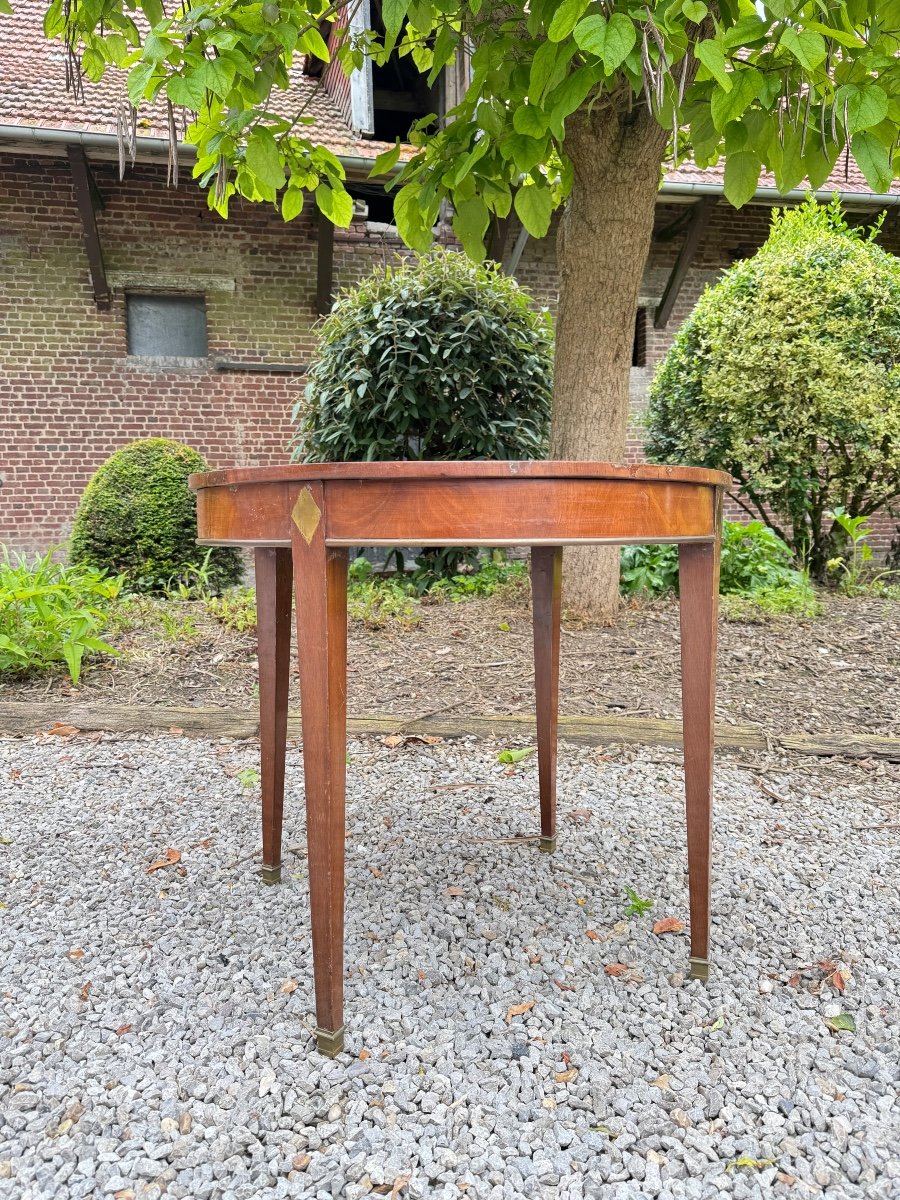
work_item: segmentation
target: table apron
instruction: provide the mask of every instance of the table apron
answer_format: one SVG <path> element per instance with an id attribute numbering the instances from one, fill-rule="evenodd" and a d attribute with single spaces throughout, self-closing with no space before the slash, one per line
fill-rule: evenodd
<path id="1" fill-rule="evenodd" d="M 534 478 L 508 479 L 483 478 L 438 480 L 333 479 L 324 481 L 325 542 L 333 546 L 396 545 L 543 545 L 589 543 L 693 542 L 714 540 L 716 531 L 716 486 L 664 480 Z M 277 482 L 202 488 L 198 493 L 198 532 L 202 543 L 241 545 L 289 545 L 291 511 L 307 484 Z"/>

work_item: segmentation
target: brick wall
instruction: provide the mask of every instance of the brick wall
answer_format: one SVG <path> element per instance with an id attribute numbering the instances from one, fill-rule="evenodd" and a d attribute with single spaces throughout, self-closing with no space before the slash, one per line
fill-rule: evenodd
<path id="1" fill-rule="evenodd" d="M 138 164 L 120 181 L 115 163 L 92 164 L 104 207 L 98 218 L 107 272 L 115 290 L 111 311 L 96 310 L 72 187 L 65 159 L 0 157 L 0 477 L 0 541 L 20 550 L 42 549 L 67 537 L 76 504 L 91 474 L 114 449 L 138 437 L 169 436 L 198 448 L 213 466 L 270 464 L 288 460 L 291 409 L 303 390 L 303 368 L 314 348 L 316 250 L 312 206 L 288 226 L 270 208 L 233 201 L 227 224 L 207 209 L 205 198 L 189 178 L 177 189 L 166 188 L 163 168 Z M 686 205 L 661 204 L 641 298 L 646 308 L 646 365 L 632 370 L 632 401 L 636 416 L 642 408 L 652 371 L 702 290 L 736 257 L 749 252 L 766 238 L 768 211 L 757 208 L 738 214 L 724 207 L 717 209 L 666 330 L 654 330 L 652 316 L 681 244 Z M 209 360 L 146 360 L 127 355 L 124 294 L 128 290 L 189 290 L 206 294 Z M 404 251 L 395 238 L 358 220 L 350 231 L 337 233 L 334 260 L 336 286 L 346 285 Z M 540 303 L 556 308 L 557 280 L 552 238 L 527 244 L 517 275 Z M 214 369 L 216 360 L 296 365 L 296 373 L 251 373 Z M 899 223 L 893 216 L 884 241 L 900 248 Z M 640 457 L 640 432 L 637 426 L 629 439 L 629 458 Z"/>

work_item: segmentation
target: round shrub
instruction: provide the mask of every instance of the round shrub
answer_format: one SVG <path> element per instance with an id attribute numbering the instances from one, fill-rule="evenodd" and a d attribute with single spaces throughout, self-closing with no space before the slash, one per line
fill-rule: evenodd
<path id="1" fill-rule="evenodd" d="M 525 292 L 494 265 L 476 265 L 459 252 L 441 250 L 395 267 L 380 268 L 341 296 L 321 326 L 321 339 L 303 398 L 293 413 L 298 426 L 293 458 L 308 462 L 415 459 L 537 458 L 546 452 L 552 389 L 552 327 L 548 313 L 533 309 Z"/>
<path id="2" fill-rule="evenodd" d="M 827 562 L 842 545 L 844 534 L 828 512 L 841 508 L 854 515 L 870 514 L 900 494 L 900 261 L 873 242 L 879 226 L 867 231 L 848 227 L 837 202 L 822 208 L 811 199 L 796 209 L 775 213 L 768 241 L 755 256 L 730 268 L 716 285 L 706 290 L 657 372 L 650 389 L 648 454 L 651 460 L 686 463 L 724 469 L 735 478 L 741 503 L 775 529 L 815 577 L 824 578 Z"/>
<path id="3" fill-rule="evenodd" d="M 180 581 L 195 582 L 202 571 L 202 583 L 214 592 L 240 581 L 242 569 L 239 551 L 225 547 L 208 548 L 197 545 L 196 501 L 186 482 L 191 473 L 209 469 L 200 453 L 175 441 L 159 438 L 134 441 L 117 451 L 96 471 L 85 491 L 75 517 L 69 552 L 71 562 L 96 566 L 126 577 L 128 587 L 139 592 L 160 593 Z"/>

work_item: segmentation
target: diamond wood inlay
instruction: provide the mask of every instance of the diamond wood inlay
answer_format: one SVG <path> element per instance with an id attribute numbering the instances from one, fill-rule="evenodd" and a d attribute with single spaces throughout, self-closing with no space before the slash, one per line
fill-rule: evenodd
<path id="1" fill-rule="evenodd" d="M 301 491 L 292 511 L 292 520 L 309 546 L 321 520 L 321 512 L 313 496 L 310 488 L 306 486 Z"/>

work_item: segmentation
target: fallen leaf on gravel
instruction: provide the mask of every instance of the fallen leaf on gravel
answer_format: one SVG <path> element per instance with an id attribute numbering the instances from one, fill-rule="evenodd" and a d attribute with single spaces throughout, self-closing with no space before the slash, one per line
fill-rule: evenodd
<path id="1" fill-rule="evenodd" d="M 770 1159 L 757 1159 L 747 1156 L 743 1156 L 726 1164 L 726 1171 L 730 1172 L 736 1169 L 761 1170 L 774 1164 L 774 1160 Z"/>
<path id="2" fill-rule="evenodd" d="M 590 1127 L 591 1131 L 601 1133 L 610 1138 L 610 1140 L 615 1140 L 618 1136 L 618 1134 L 607 1126 L 605 1125 L 599 1124 Z"/>
<path id="3" fill-rule="evenodd" d="M 673 1122 L 681 1129 L 687 1129 L 691 1127 L 691 1121 L 684 1110 L 677 1107 L 671 1110 L 670 1116 Z"/>
<path id="4" fill-rule="evenodd" d="M 186 1135 L 191 1131 L 192 1125 L 192 1118 L 190 1113 L 186 1112 L 182 1112 L 178 1119 L 178 1125 L 179 1131 L 182 1135 Z"/>
<path id="5" fill-rule="evenodd" d="M 130 1188 L 126 1188 L 113 1193 L 114 1200 L 135 1200 L 135 1192 Z"/>
<path id="6" fill-rule="evenodd" d="M 625 974 L 631 969 L 628 965 L 617 962 L 605 964 L 604 970 L 607 975 L 614 977 L 619 977 Z"/>
<path id="7" fill-rule="evenodd" d="M 650 1086 L 663 1090 L 667 1090 L 670 1086 L 671 1078 L 668 1074 L 662 1074 L 655 1080 L 651 1082 Z"/>
<path id="8" fill-rule="evenodd" d="M 567 1084 L 575 1080 L 578 1074 L 578 1068 L 573 1067 L 565 1071 L 556 1073 L 554 1076 L 555 1083 Z"/>
<path id="9" fill-rule="evenodd" d="M 856 1032 L 856 1024 L 854 1019 L 850 1014 L 842 1013 L 826 1020 L 826 1025 L 835 1032 L 843 1031 Z"/>
<path id="10" fill-rule="evenodd" d="M 846 983 L 851 979 L 851 973 L 847 970 L 837 969 L 829 977 L 828 981 L 835 989 L 839 993 L 843 993 L 845 989 Z"/>
<path id="11" fill-rule="evenodd" d="M 128 1024 L 124 1024 L 118 1027 L 115 1031 L 116 1036 L 123 1036 L 132 1030 L 133 1025 L 129 1023 Z"/>
<path id="12" fill-rule="evenodd" d="M 374 877 L 379 878 L 383 877 L 383 872 L 378 868 L 370 865 L 369 868 L 370 871 Z"/>
<path id="13" fill-rule="evenodd" d="M 281 986 L 279 990 L 282 993 L 288 994 L 293 993 L 299 986 L 297 979 L 287 979 Z"/>
<path id="14" fill-rule="evenodd" d="M 592 815 L 592 810 L 585 808 L 577 808 L 569 811 L 568 816 L 577 825 L 586 824 Z"/>
<path id="15" fill-rule="evenodd" d="M 795 972 L 790 977 L 787 985 L 794 989 L 800 988 L 801 982 L 801 977 L 799 972 Z"/>
<path id="16" fill-rule="evenodd" d="M 554 978 L 553 982 L 561 991 L 568 992 L 575 992 L 576 988 L 572 985 L 564 982 L 564 981 Z"/>
<path id="17" fill-rule="evenodd" d="M 180 736 L 184 734 L 184 729 L 180 727 L 173 726 L 168 729 L 169 734 L 176 736 Z"/>
<path id="18" fill-rule="evenodd" d="M 58 722 L 45 731 L 46 736 L 53 736 L 70 737 L 76 735 L 82 731 L 79 728 L 68 724 Z"/>
<path id="19" fill-rule="evenodd" d="M 497 756 L 498 763 L 509 764 L 517 764 L 536 751 L 536 747 L 529 747 L 529 748 L 502 750 Z"/>
<path id="20" fill-rule="evenodd" d="M 426 745 L 435 745 L 442 744 L 444 740 L 442 736 L 422 734 L 414 734 L 408 736 L 405 740 L 420 742 Z"/>
<path id="21" fill-rule="evenodd" d="M 627 922 L 619 920 L 613 926 L 613 934 L 620 935 L 626 932 L 628 928 Z"/>
<path id="22" fill-rule="evenodd" d="M 797 1181 L 797 1177 L 782 1171 L 776 1172 L 776 1179 L 780 1182 L 788 1186 L 794 1185 Z"/>
<path id="23" fill-rule="evenodd" d="M 192 849 L 209 849 L 214 841 L 213 837 L 208 837 L 192 845 Z"/>
<path id="24" fill-rule="evenodd" d="M 359 1060 L 364 1061 L 371 1057 L 371 1053 L 368 1049 L 364 1049 L 360 1051 L 358 1056 Z"/>
<path id="25" fill-rule="evenodd" d="M 403 735 L 389 735 L 382 739 L 382 744 L 389 748 L 395 748 L 403 744 L 404 740 Z"/>
<path id="26" fill-rule="evenodd" d="M 444 894 L 453 897 L 459 897 L 465 895 L 465 892 L 463 888 L 456 886 L 452 886 L 444 889 Z"/>
<path id="27" fill-rule="evenodd" d="M 717 1031 L 723 1028 L 725 1024 L 724 1014 L 720 1013 L 716 1019 L 709 1027 L 711 1031 Z"/>
<path id="28" fill-rule="evenodd" d="M 311 1155 L 307 1154 L 297 1154 L 292 1159 L 292 1167 L 296 1170 L 305 1170 L 311 1161 Z"/>
<path id="29" fill-rule="evenodd" d="M 658 935 L 681 932 L 684 928 L 684 922 L 677 918 L 673 917 L 669 917 L 656 921 L 652 928 L 653 934 Z"/>
<path id="30" fill-rule="evenodd" d="M 91 981 L 87 981 L 81 987 L 79 995 L 82 1002 L 87 1002 L 92 986 Z"/>
<path id="31" fill-rule="evenodd" d="M 181 861 L 181 853 L 178 849 L 168 848 L 165 852 L 165 857 L 152 863 L 147 869 L 145 873 L 149 874 L 165 867 L 177 864 Z"/>
<path id="32" fill-rule="evenodd" d="M 80 948 L 76 948 L 71 950 L 67 952 L 67 956 L 71 959 L 76 960 L 82 958 L 85 954 L 84 950 Z"/>
<path id="33" fill-rule="evenodd" d="M 602 940 L 602 936 L 592 929 L 588 929 L 586 932 L 586 936 L 589 940 L 594 941 L 598 941 Z"/>
<path id="34" fill-rule="evenodd" d="M 523 1015 L 532 1009 L 535 1006 L 536 1000 L 532 1000 L 511 1006 L 507 1010 L 505 1021 L 508 1025 L 514 1017 Z"/>

